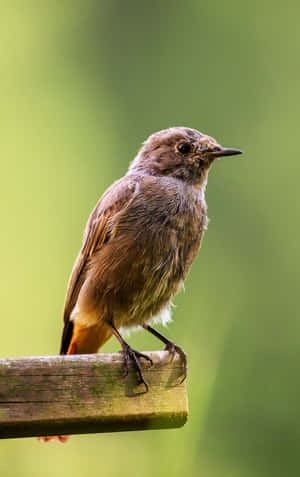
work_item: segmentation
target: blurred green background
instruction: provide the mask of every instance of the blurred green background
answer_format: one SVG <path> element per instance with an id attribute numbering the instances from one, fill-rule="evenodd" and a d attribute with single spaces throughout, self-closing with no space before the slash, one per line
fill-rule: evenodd
<path id="1" fill-rule="evenodd" d="M 66 445 L 42 444 L 30 439 L 0 441 L 0 475 L 7 477 L 76 477 L 88 475 L 156 476 L 255 477 L 299 476 L 300 469 L 300 321 L 298 316 L 299 216 L 298 204 L 300 71 L 299 50 L 299 2 L 260 1 L 240 2 L 236 0 L 201 2 L 98 0 L 47 1 L 6 1 L 0 3 L 0 93 L 1 266 L 2 270 L 0 357 L 57 354 L 62 326 L 61 315 L 67 283 L 89 213 L 108 184 L 123 175 L 143 140 L 154 131 L 178 124 L 195 128 L 215 137 L 224 145 L 243 149 L 246 155 L 218 162 L 210 174 L 207 196 L 211 221 L 201 251 L 187 281 L 185 290 L 175 300 L 174 320 L 166 333 L 186 350 L 190 358 L 188 383 L 190 420 L 182 430 L 75 436 Z M 159 348 L 158 342 L 143 332 L 132 336 L 129 342 L 140 350 Z M 116 351 L 120 347 L 112 338 L 103 351 Z"/>

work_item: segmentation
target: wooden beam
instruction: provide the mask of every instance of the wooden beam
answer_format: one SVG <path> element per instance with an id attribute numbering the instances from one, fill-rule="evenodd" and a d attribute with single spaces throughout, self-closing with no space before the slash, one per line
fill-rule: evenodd
<path id="1" fill-rule="evenodd" d="M 63 434 L 75 434 L 137 430 L 145 430 L 181 427 L 185 424 L 188 414 L 186 389 L 185 382 L 180 384 L 182 376 L 182 365 L 178 356 L 170 364 L 170 355 L 166 351 L 145 353 L 154 361 L 152 366 L 142 360 L 144 376 L 149 385 L 149 392 L 145 393 L 143 384 L 137 384 L 137 375 L 132 365 L 128 376 L 124 379 L 124 363 L 122 353 L 87 355 L 58 356 L 0 359 L 0 438 L 8 438 Z"/>

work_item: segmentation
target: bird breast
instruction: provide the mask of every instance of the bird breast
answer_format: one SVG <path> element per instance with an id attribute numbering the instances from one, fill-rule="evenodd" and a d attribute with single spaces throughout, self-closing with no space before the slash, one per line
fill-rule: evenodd
<path id="1" fill-rule="evenodd" d="M 132 227 L 134 239 L 127 248 L 127 256 L 131 258 L 131 266 L 127 268 L 126 279 L 123 284 L 126 289 L 126 306 L 124 312 L 118 314 L 119 325 L 123 327 L 142 324 L 165 308 L 182 285 L 198 252 L 207 223 L 206 205 L 202 191 L 195 191 L 191 186 L 185 187 L 177 181 L 161 181 L 155 184 L 155 191 L 148 185 L 142 184 L 140 189 L 139 198 L 131 212 L 132 217 L 127 217 Z"/>

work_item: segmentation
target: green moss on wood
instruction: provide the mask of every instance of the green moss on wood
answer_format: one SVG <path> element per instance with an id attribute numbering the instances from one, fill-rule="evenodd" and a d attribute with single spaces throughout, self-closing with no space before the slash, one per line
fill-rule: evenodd
<path id="1" fill-rule="evenodd" d="M 177 358 L 170 364 L 167 352 L 152 352 L 150 355 L 154 363 L 153 367 L 143 366 L 145 377 L 149 385 L 149 392 L 145 394 L 143 385 L 138 384 L 136 374 L 132 366 L 128 376 L 124 379 L 124 365 L 120 353 L 110 355 L 104 354 L 80 356 L 23 358 L 0 360 L 0 437 L 14 437 L 58 434 L 100 432 L 181 427 L 187 420 L 187 400 L 185 383 L 176 385 L 183 369 Z"/>

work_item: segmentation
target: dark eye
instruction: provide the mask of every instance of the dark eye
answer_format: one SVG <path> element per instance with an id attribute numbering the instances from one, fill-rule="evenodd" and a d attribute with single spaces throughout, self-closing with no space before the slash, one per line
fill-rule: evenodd
<path id="1" fill-rule="evenodd" d="M 191 144 L 189 143 L 180 143 L 178 146 L 178 150 L 181 154 L 185 155 L 191 152 Z"/>

